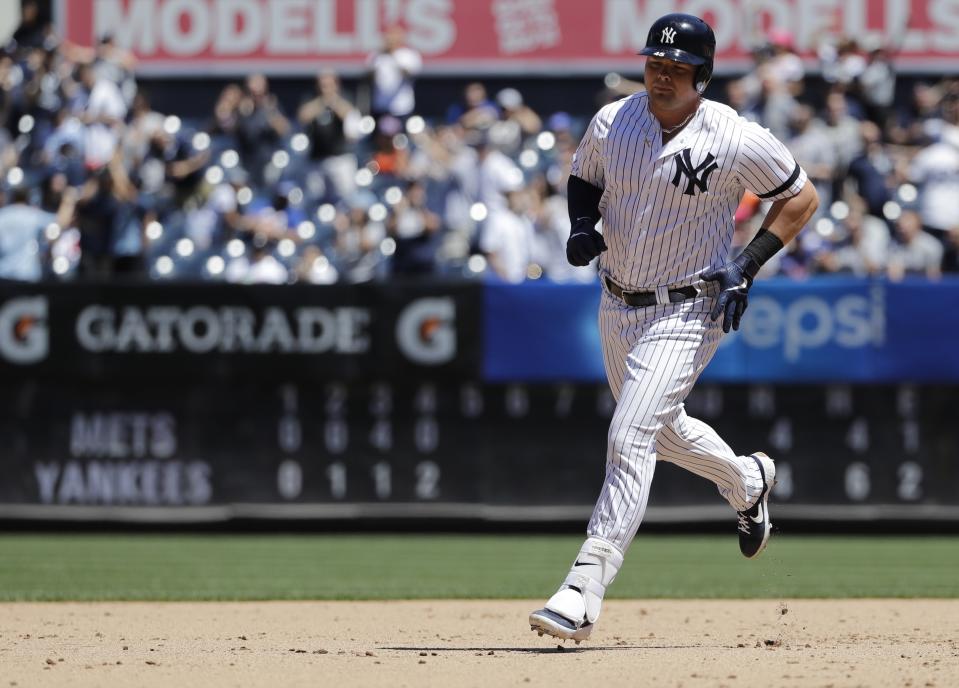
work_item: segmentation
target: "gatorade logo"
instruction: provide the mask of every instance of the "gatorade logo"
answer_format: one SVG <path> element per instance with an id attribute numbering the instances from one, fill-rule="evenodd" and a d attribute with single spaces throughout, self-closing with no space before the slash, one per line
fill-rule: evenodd
<path id="1" fill-rule="evenodd" d="M 46 297 L 19 297 L 11 299 L 0 306 L 0 357 L 9 362 L 18 365 L 26 365 L 39 362 L 46 358 L 49 348 L 49 337 L 47 324 L 48 306 Z"/>
<path id="2" fill-rule="evenodd" d="M 451 361 L 456 353 L 455 310 L 454 299 L 447 297 L 423 298 L 415 300 L 406 307 L 399 316 L 396 327 L 397 342 L 401 351 L 413 362 L 425 365 L 439 365 Z"/>

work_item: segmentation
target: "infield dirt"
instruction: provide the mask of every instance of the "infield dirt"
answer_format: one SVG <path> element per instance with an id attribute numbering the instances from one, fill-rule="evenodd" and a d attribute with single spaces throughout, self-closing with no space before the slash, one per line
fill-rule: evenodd
<path id="1" fill-rule="evenodd" d="M 959 600 L 615 600 L 608 600 L 591 641 L 559 649 L 557 641 L 531 633 L 525 617 L 540 601 L 473 601 L 165 603 L 0 603 L 0 688 L 115 686 L 391 686 L 681 686 L 689 688 L 723 686 L 906 686 L 947 688 L 959 685 Z"/>

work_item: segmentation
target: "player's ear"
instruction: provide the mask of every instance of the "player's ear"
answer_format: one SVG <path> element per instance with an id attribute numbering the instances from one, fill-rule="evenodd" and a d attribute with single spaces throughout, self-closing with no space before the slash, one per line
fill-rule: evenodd
<path id="1" fill-rule="evenodd" d="M 712 77 L 712 68 L 709 64 L 699 66 L 694 74 L 694 87 L 699 94 L 702 94 L 705 90 Z"/>

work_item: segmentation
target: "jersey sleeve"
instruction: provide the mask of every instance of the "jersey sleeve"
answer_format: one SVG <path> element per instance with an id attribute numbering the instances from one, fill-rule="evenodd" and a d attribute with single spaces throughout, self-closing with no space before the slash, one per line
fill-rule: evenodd
<path id="1" fill-rule="evenodd" d="M 572 159 L 571 174 L 601 189 L 605 188 L 605 181 L 604 168 L 601 151 L 601 132 L 604 128 L 602 124 L 602 110 L 592 119 Z"/>
<path id="2" fill-rule="evenodd" d="M 744 126 L 737 162 L 737 175 L 743 186 L 764 200 L 779 200 L 789 198 L 798 194 L 807 181 L 807 175 L 787 148 L 766 129 L 751 121 Z"/>

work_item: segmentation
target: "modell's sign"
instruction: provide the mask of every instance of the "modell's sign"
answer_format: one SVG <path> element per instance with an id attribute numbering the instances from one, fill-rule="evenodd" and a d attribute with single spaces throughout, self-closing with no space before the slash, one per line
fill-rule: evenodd
<path id="1" fill-rule="evenodd" d="M 850 36 L 867 44 L 884 43 L 891 47 L 900 70 L 922 72 L 959 69 L 959 0 L 589 0 L 251 0 L 57 0 L 57 21 L 62 35 L 74 42 L 88 45 L 108 34 L 137 55 L 142 74 L 246 74 L 255 69 L 277 74 L 314 73 L 320 66 L 332 66 L 353 75 L 364 70 L 367 55 L 380 47 L 385 28 L 397 24 L 405 27 L 408 44 L 424 56 L 424 73 L 601 73 L 609 69 L 636 70 L 640 60 L 634 54 L 643 46 L 649 26 L 661 14 L 683 10 L 705 17 L 714 27 L 717 40 L 716 72 L 742 71 L 751 65 L 750 53 L 772 29 L 787 30 L 795 47 L 815 69 L 817 41 L 824 36 Z"/>

